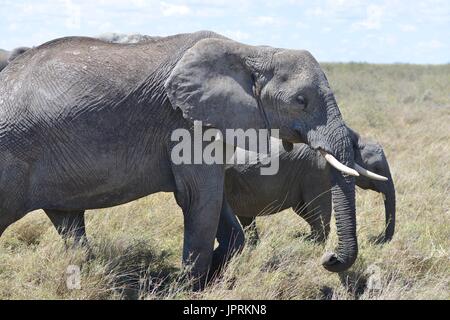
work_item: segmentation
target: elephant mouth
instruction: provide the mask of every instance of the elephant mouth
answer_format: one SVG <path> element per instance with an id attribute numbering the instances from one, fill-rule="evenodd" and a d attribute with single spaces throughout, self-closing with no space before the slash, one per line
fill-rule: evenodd
<path id="1" fill-rule="evenodd" d="M 317 141 L 309 141 L 302 133 L 301 126 L 298 124 L 296 124 L 294 130 L 301 142 L 307 144 L 314 150 L 320 153 L 321 155 L 332 167 L 346 175 L 357 177 L 361 175 L 365 176 L 371 179 L 379 181 L 388 181 L 388 178 L 377 174 L 366 169 L 355 163 L 354 164 L 354 168 L 351 168 L 342 163 L 334 156 L 330 148 Z M 285 150 L 289 152 L 293 149 L 293 143 L 283 140 L 283 146 Z"/>
<path id="2" fill-rule="evenodd" d="M 335 157 L 319 148 L 319 151 L 328 163 L 336 169 L 347 175 L 358 177 L 358 176 L 362 175 L 371 179 L 379 181 L 388 181 L 388 178 L 370 171 L 362 167 L 356 163 L 354 163 L 354 168 L 350 168 L 338 161 Z"/>
<path id="3" fill-rule="evenodd" d="M 352 176 L 358 177 L 359 175 L 358 171 L 343 164 L 337 160 L 334 156 L 327 152 L 322 149 L 318 149 L 320 153 L 331 166 L 345 174 Z"/>

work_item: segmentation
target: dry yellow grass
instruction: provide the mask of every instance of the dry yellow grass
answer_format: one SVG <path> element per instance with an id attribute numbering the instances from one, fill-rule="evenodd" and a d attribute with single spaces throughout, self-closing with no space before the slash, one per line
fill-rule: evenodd
<path id="1" fill-rule="evenodd" d="M 335 229 L 325 247 L 306 242 L 296 236 L 299 231 L 307 232 L 307 225 L 292 212 L 287 211 L 271 217 L 258 218 L 261 233 L 261 243 L 255 248 L 246 248 L 243 253 L 232 260 L 221 280 L 211 286 L 204 292 L 195 294 L 186 289 L 186 282 L 180 269 L 182 238 L 182 215 L 171 194 L 159 194 L 116 208 L 91 211 L 87 214 L 87 227 L 93 251 L 90 258 L 81 250 L 66 250 L 58 235 L 42 212 L 33 213 L 9 228 L 0 241 L 0 299 L 156 299 L 230 299 L 450 299 L 450 90 L 450 65 L 432 66 L 348 64 L 323 64 L 347 123 L 366 137 L 371 137 L 383 144 L 390 162 L 397 189 L 398 206 L 397 231 L 392 242 L 383 246 L 372 245 L 368 239 L 382 231 L 384 215 L 380 196 L 371 192 L 357 191 L 358 228 L 360 254 L 355 266 L 348 272 L 341 275 L 329 273 L 320 266 L 319 260 L 324 250 L 333 248 L 336 244 Z M 66 284 L 66 270 L 68 265 L 81 265 L 81 290 L 68 290 Z"/>

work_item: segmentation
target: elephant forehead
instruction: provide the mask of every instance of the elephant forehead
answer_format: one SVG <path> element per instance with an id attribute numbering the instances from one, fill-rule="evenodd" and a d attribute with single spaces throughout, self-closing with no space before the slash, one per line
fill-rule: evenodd
<path id="1" fill-rule="evenodd" d="M 368 166 L 373 166 L 382 161 L 382 157 L 380 153 L 371 151 L 363 151 L 362 154 L 362 158 L 364 163 Z"/>
<path id="2" fill-rule="evenodd" d="M 279 68 L 283 68 L 287 66 L 292 68 L 293 66 L 297 69 L 301 69 L 315 71 L 318 66 L 320 70 L 320 68 L 318 63 L 311 53 L 305 50 L 281 50 L 274 54 L 274 57 L 273 57 L 275 65 Z"/>
<path id="3" fill-rule="evenodd" d="M 273 59 L 274 73 L 278 78 L 287 81 L 292 81 L 302 83 L 306 85 L 309 84 L 316 84 L 326 80 L 324 74 L 319 65 L 312 55 L 308 51 L 288 50 L 275 54 Z"/>
<path id="4" fill-rule="evenodd" d="M 369 157 L 380 157 L 382 154 L 382 149 L 380 145 L 373 143 L 367 143 L 364 147 L 362 151 L 363 154 Z"/>

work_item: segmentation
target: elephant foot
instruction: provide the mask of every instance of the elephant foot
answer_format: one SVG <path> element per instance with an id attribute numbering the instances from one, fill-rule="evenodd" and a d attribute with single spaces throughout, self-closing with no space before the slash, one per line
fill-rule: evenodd
<path id="1" fill-rule="evenodd" d="M 188 279 L 193 279 L 189 282 L 191 283 L 190 287 L 193 292 L 198 293 L 204 291 L 207 286 L 211 281 L 208 276 L 203 275 L 199 276 L 196 276 L 192 274 L 189 274 Z"/>
<path id="2" fill-rule="evenodd" d="M 221 277 L 222 273 L 226 267 L 228 261 L 230 257 L 227 251 L 221 250 L 223 249 L 219 247 L 215 250 L 214 251 L 211 266 L 205 281 L 205 286 L 209 285 L 213 282 Z"/>
<path id="3" fill-rule="evenodd" d="M 226 251 L 222 250 L 219 246 L 214 252 L 209 274 L 208 278 L 208 282 L 215 278 L 218 274 L 219 275 L 224 268 L 228 259 Z"/>

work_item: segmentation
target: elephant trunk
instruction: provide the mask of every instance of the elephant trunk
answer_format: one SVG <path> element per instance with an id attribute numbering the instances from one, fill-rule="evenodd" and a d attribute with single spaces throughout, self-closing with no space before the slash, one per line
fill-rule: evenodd
<path id="1" fill-rule="evenodd" d="M 322 259 L 322 264 L 327 271 L 336 272 L 341 272 L 346 270 L 351 267 L 357 258 L 358 250 L 356 231 L 355 189 L 355 185 L 354 178 L 349 176 L 345 177 L 337 169 L 332 169 L 332 196 L 335 215 L 338 240 L 338 247 L 336 253 L 326 253 Z"/>
<path id="2" fill-rule="evenodd" d="M 386 242 L 390 241 L 393 237 L 395 231 L 396 213 L 396 200 L 395 189 L 393 181 L 391 176 L 389 176 L 389 180 L 388 185 L 384 193 L 385 199 L 384 201 L 385 209 L 386 229 L 385 230 L 384 241 Z"/>
<path id="3" fill-rule="evenodd" d="M 358 254 L 358 246 L 356 232 L 355 186 L 355 178 L 344 174 L 334 168 L 331 168 L 332 198 L 335 215 L 338 240 L 338 246 L 335 253 L 326 253 L 322 259 L 322 264 L 327 271 L 336 272 L 341 272 L 346 270 L 352 266 L 356 259 Z M 334 121 L 327 125 L 328 131 L 332 134 L 327 136 L 327 144 L 335 156 L 341 163 L 350 168 L 354 168 L 354 153 L 353 144 L 346 126 L 343 123 L 339 116 L 333 117 Z M 327 103 L 329 110 L 338 110 L 334 97 L 330 97 Z"/>
<path id="4" fill-rule="evenodd" d="M 331 154 L 336 160 L 340 164 L 330 168 L 331 174 L 332 196 L 337 228 L 338 240 L 338 247 L 336 253 L 326 253 L 322 259 L 322 264 L 327 271 L 336 272 L 341 272 L 351 267 L 357 258 L 358 248 L 356 233 L 355 187 L 355 178 L 337 170 L 346 167 L 343 171 L 350 175 L 353 171 L 356 175 L 358 174 L 354 169 L 354 151 L 353 144 L 350 133 L 342 119 L 341 115 L 333 94 L 330 90 L 324 98 L 327 110 L 327 121 L 322 125 L 316 126 L 315 130 L 310 130 L 305 138 L 300 134 L 301 139 L 306 142 L 314 149 L 320 151 L 322 155 Z M 297 129 L 301 134 L 301 125 Z"/>

